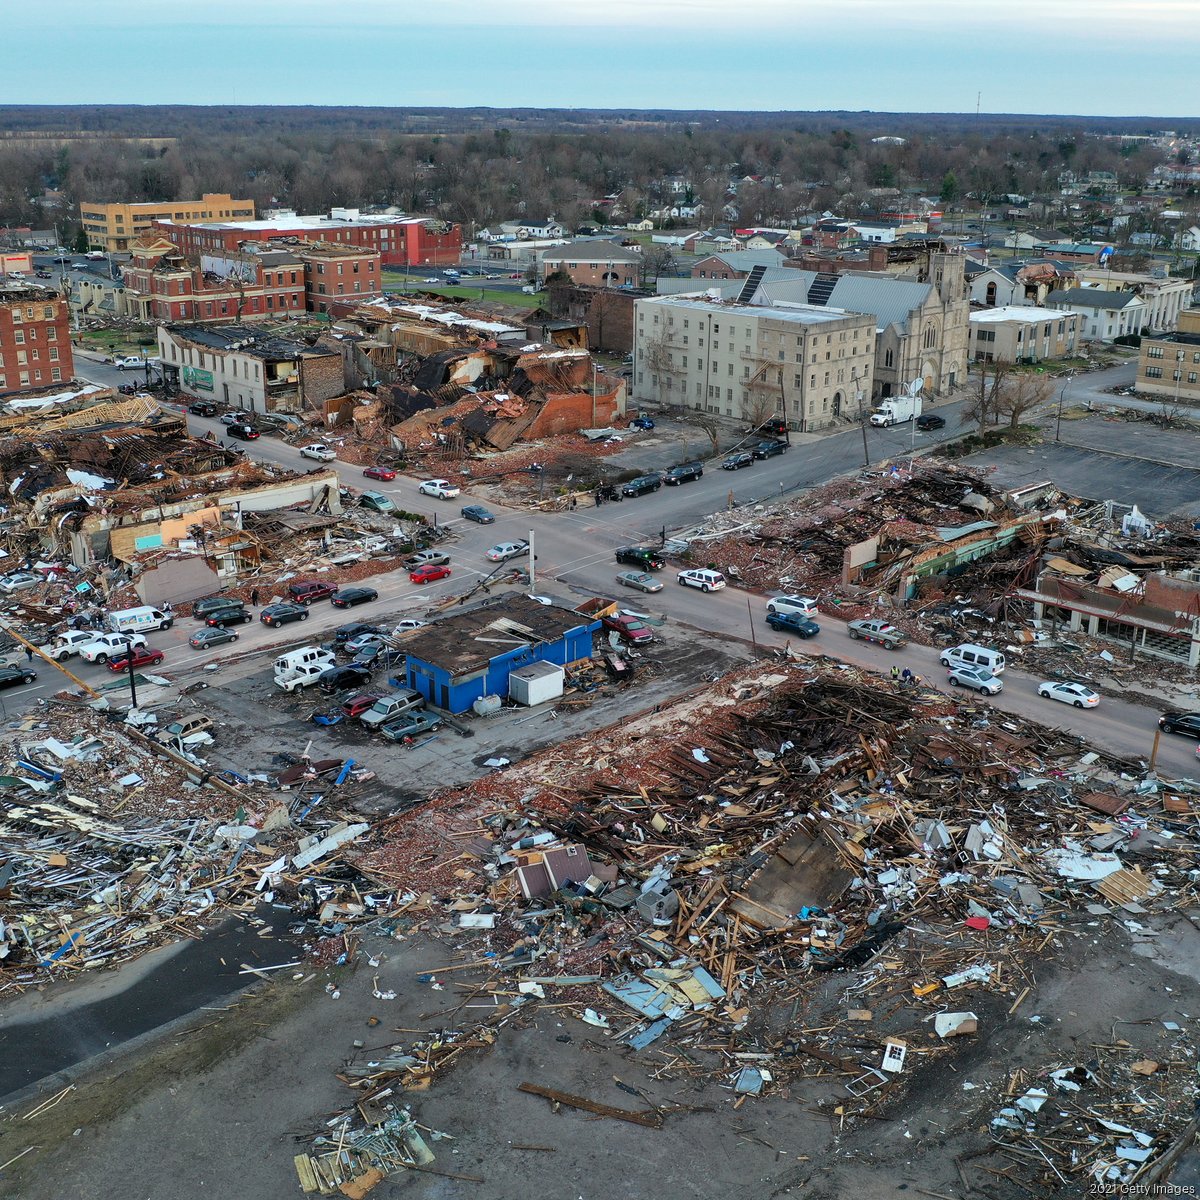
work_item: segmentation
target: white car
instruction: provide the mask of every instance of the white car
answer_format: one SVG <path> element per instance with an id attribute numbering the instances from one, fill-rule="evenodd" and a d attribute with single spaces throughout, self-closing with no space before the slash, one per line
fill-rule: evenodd
<path id="1" fill-rule="evenodd" d="M 80 655 L 86 662 L 103 664 L 107 662 L 110 656 L 124 654 L 129 647 L 136 648 L 144 647 L 147 643 L 144 635 L 134 633 L 124 634 L 110 634 L 101 635 L 80 648 Z"/>
<path id="2" fill-rule="evenodd" d="M 422 482 L 418 487 L 418 492 L 425 495 L 445 500 L 457 497 L 460 493 L 459 487 L 448 480 L 442 479 L 435 479 Z"/>
<path id="3" fill-rule="evenodd" d="M 1097 707 L 1100 698 L 1098 694 L 1080 682 L 1060 682 L 1048 681 L 1039 685 L 1037 691 L 1039 696 L 1052 699 L 1081 708 Z"/>
<path id="4" fill-rule="evenodd" d="M 300 448 L 300 456 L 320 462 L 329 462 L 336 459 L 336 453 L 322 442 L 308 444 Z"/>
<path id="5" fill-rule="evenodd" d="M 709 592 L 726 588 L 726 581 L 723 575 L 718 571 L 707 569 L 690 569 L 678 573 L 677 580 L 680 585 L 698 588 L 705 592 Z"/>
<path id="6" fill-rule="evenodd" d="M 44 582 L 44 577 L 35 573 L 23 571 L 18 571 L 0 576 L 0 587 L 6 592 L 12 592 L 37 585 Z"/>
<path id="7" fill-rule="evenodd" d="M 402 633 L 427 627 L 428 622 L 420 619 L 410 618 L 398 621 L 393 631 L 393 636 Z"/>
<path id="8" fill-rule="evenodd" d="M 436 284 L 442 282 L 439 278 L 435 276 L 430 277 L 424 277 L 422 282 L 426 284 Z"/>
<path id="9" fill-rule="evenodd" d="M 495 562 L 502 562 L 517 557 L 529 554 L 529 542 L 521 540 L 520 541 L 501 543 L 493 547 L 486 552 L 486 559 Z"/>
<path id="10" fill-rule="evenodd" d="M 768 613 L 793 613 L 810 619 L 818 616 L 818 601 L 814 598 L 795 595 L 785 594 L 769 598 L 766 608 Z"/>

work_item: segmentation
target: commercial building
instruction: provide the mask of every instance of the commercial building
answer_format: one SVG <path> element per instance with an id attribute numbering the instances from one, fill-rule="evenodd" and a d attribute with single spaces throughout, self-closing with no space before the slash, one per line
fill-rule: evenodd
<path id="1" fill-rule="evenodd" d="M 158 329 L 159 354 L 166 378 L 191 397 L 218 401 L 251 413 L 294 413 L 318 406 L 345 392 L 342 356 L 331 350 L 265 334 L 262 330 L 238 324 L 214 326 L 173 324 Z"/>
<path id="2" fill-rule="evenodd" d="M 236 199 L 227 194 L 204 194 L 200 200 L 169 202 L 109 203 L 82 202 L 80 206 L 81 222 L 90 247 L 108 252 L 128 250 L 133 242 L 141 240 L 155 222 L 164 221 L 196 224 L 213 222 L 253 220 L 255 215 L 254 202 L 248 199 Z"/>
<path id="3" fill-rule="evenodd" d="M 640 251 L 610 241 L 589 240 L 572 243 L 542 252 L 539 257 L 543 278 L 558 273 L 566 274 L 575 284 L 605 287 L 632 287 L 639 284 L 643 261 Z"/>
<path id="4" fill-rule="evenodd" d="M 1084 318 L 1080 332 L 1082 337 L 1105 342 L 1140 334 L 1145 326 L 1147 307 L 1146 303 L 1132 291 L 1109 291 L 1105 289 L 1079 287 L 1049 293 L 1046 303 L 1048 308 L 1079 313 Z"/>
<path id="5" fill-rule="evenodd" d="M 888 273 L 846 271 L 841 273 L 802 270 L 792 267 L 754 267 L 745 281 L 712 282 L 702 294 L 772 308 L 817 307 L 875 317 L 875 360 L 872 375 L 875 400 L 898 394 L 916 379 L 922 380 L 927 397 L 947 393 L 966 379 L 969 329 L 969 303 L 967 299 L 963 256 L 959 251 L 924 246 L 913 254 L 905 279 Z M 686 279 L 659 279 L 659 293 L 698 295 L 699 281 Z"/>
<path id="6" fill-rule="evenodd" d="M 784 415 L 791 427 L 802 430 L 822 428 L 845 416 L 857 416 L 873 394 L 876 329 L 875 317 L 829 307 L 795 304 L 773 306 L 692 296 L 652 297 L 636 301 L 633 398 L 639 402 L 656 402 L 759 423 L 773 415 Z"/>
<path id="7" fill-rule="evenodd" d="M 1179 315 L 1177 331 L 1160 337 L 1145 337 L 1141 342 L 1135 388 L 1139 391 L 1170 398 L 1189 404 L 1200 404 L 1200 309 L 1186 309 Z"/>
<path id="8" fill-rule="evenodd" d="M 1190 306 L 1194 284 L 1190 278 L 1184 277 L 1157 276 L 1143 273 L 1117 272 L 1097 267 L 1078 268 L 1077 275 L 1080 285 L 1134 293 L 1146 304 L 1144 330 L 1156 332 L 1170 332 L 1177 328 L 1180 313 Z"/>
<path id="9" fill-rule="evenodd" d="M 592 634 L 600 624 L 568 609 L 544 605 L 524 595 L 506 596 L 502 606 L 491 606 L 443 618 L 405 641 L 408 683 L 432 704 L 453 714 L 467 712 L 475 701 L 486 696 L 508 697 L 510 676 L 515 670 L 539 661 L 562 666 L 592 655 Z"/>
<path id="10" fill-rule="evenodd" d="M 50 289 L 15 280 L 0 282 L 0 394 L 32 391 L 74 378 L 74 373 L 68 305 L 60 294 Z"/>
<path id="11" fill-rule="evenodd" d="M 979 362 L 1033 362 L 1070 356 L 1075 352 L 1082 318 L 1078 313 L 1018 305 L 1013 305 L 970 313 L 970 349 L 972 360 Z"/>
<path id="12" fill-rule="evenodd" d="M 410 267 L 459 264 L 462 251 L 462 227 L 436 218 L 363 213 L 357 208 L 333 208 L 329 215 L 299 215 L 289 210 L 279 210 L 260 220 L 226 221 L 211 223 L 167 219 L 154 222 L 154 233 L 172 242 L 190 259 L 206 254 L 237 250 L 244 243 L 288 238 L 357 247 L 378 252 L 383 266 L 396 265 Z"/>
<path id="13" fill-rule="evenodd" d="M 378 251 L 364 247 L 321 242 L 301 242 L 292 247 L 295 257 L 304 265 L 305 303 L 309 312 L 326 313 L 340 301 L 365 301 L 382 295 L 381 274 L 381 256 Z"/>

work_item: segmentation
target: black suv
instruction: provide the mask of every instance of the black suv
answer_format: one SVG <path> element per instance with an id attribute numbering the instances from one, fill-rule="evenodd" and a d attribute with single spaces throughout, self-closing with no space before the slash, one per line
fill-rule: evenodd
<path id="1" fill-rule="evenodd" d="M 244 602 L 235 597 L 223 596 L 210 596 L 195 601 L 192 606 L 194 619 L 203 620 L 220 610 L 231 608 L 240 610 L 244 608 Z"/>
<path id="2" fill-rule="evenodd" d="M 922 414 L 916 418 L 916 428 L 919 430 L 934 430 L 944 428 L 946 424 L 945 418 L 935 414 Z"/>
<path id="3" fill-rule="evenodd" d="M 773 439 L 769 439 L 758 442 L 751 450 L 755 459 L 764 459 L 784 453 L 788 448 L 788 443 Z"/>
<path id="4" fill-rule="evenodd" d="M 370 681 L 373 672 L 367 665 L 352 663 L 332 667 L 323 672 L 317 679 L 317 685 L 322 690 L 328 692 L 360 687 Z"/>
<path id="5" fill-rule="evenodd" d="M 623 547 L 615 551 L 616 562 L 638 567 L 644 570 L 655 571 L 663 569 L 666 562 L 650 549 L 643 547 Z"/>
<path id="6" fill-rule="evenodd" d="M 217 407 L 213 402 L 198 401 L 188 405 L 188 412 L 192 414 L 207 417 L 213 417 L 217 415 Z"/>
<path id="7" fill-rule="evenodd" d="M 676 485 L 699 479 L 703 474 L 703 465 L 697 462 L 680 465 L 669 470 L 662 481 L 669 485 Z"/>
<path id="8" fill-rule="evenodd" d="M 662 481 L 658 475 L 643 475 L 624 484 L 621 489 L 621 493 L 627 497 L 633 497 L 656 491 L 660 488 Z"/>

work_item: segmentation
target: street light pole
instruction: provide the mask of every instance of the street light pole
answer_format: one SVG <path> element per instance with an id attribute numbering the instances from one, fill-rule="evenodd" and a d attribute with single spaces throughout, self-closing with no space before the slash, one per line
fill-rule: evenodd
<path id="1" fill-rule="evenodd" d="M 852 370 L 852 383 L 857 391 L 855 391 L 863 443 L 864 455 L 864 467 L 870 467 L 870 457 L 867 439 L 866 420 L 863 404 L 863 393 L 858 387 L 858 381 L 857 370 Z"/>
<path id="2" fill-rule="evenodd" d="M 1060 390 L 1059 400 L 1057 413 L 1056 432 L 1055 440 L 1057 444 L 1061 439 L 1061 425 L 1065 393 L 1069 387 L 1070 377 L 1068 377 Z"/>

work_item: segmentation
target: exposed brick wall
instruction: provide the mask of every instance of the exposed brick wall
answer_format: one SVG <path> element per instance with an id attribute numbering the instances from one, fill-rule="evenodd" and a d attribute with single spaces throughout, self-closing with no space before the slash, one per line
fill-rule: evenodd
<path id="1" fill-rule="evenodd" d="M 327 400 L 342 394 L 345 390 L 343 361 L 340 355 L 331 354 L 320 357 L 306 357 L 301 360 L 301 382 L 302 396 L 306 405 L 321 406 Z"/>

